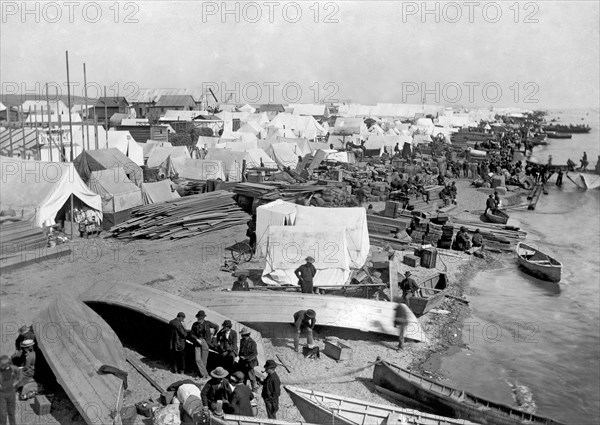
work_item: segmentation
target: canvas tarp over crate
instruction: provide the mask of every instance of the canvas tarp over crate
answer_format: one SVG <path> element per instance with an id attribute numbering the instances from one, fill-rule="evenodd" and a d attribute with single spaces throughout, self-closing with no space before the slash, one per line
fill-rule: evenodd
<path id="1" fill-rule="evenodd" d="M 72 163 L 61 163 L 24 160 L 0 156 L 0 170 L 2 177 L 2 182 L 0 192 L 0 206 L 2 210 L 12 209 L 16 212 L 17 216 L 32 221 L 34 226 L 41 227 L 46 220 L 53 221 L 59 211 L 68 200 L 71 194 L 93 209 L 99 212 L 100 220 L 102 216 L 102 202 L 100 197 L 89 189 L 81 179 Z"/>
<path id="2" fill-rule="evenodd" d="M 317 226 L 313 223 L 307 226 L 268 226 L 266 263 L 262 278 L 265 283 L 278 286 L 285 285 L 298 286 L 298 280 L 293 271 L 306 262 L 305 257 L 312 256 L 315 260 L 314 266 L 318 270 L 314 280 L 314 286 L 344 286 L 350 277 L 350 262 L 347 245 L 345 228 L 339 227 L 325 227 Z"/>
<path id="3" fill-rule="evenodd" d="M 352 268 L 359 269 L 365 264 L 370 247 L 370 243 L 367 223 L 366 210 L 363 208 L 331 208 L 307 207 L 298 205 L 295 222 L 295 226 L 306 226 L 317 225 L 321 227 L 338 227 L 342 224 L 345 228 L 347 239 L 347 246 Z"/>
<path id="4" fill-rule="evenodd" d="M 141 189 L 134 184 L 126 175 L 122 168 L 117 168 L 113 169 L 97 171 L 92 172 L 88 184 L 91 190 L 101 196 L 102 200 L 102 211 L 105 213 L 114 213 L 130 209 L 143 204 Z"/>
<path id="5" fill-rule="evenodd" d="M 173 190 L 173 182 L 168 179 L 157 182 L 151 183 L 143 183 L 141 188 L 144 205 L 161 202 L 168 201 L 174 199 L 181 198 L 177 191 Z"/>

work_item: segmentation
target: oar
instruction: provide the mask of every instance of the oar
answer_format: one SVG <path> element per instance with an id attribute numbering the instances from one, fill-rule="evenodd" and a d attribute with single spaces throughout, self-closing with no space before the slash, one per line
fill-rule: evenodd
<path id="1" fill-rule="evenodd" d="M 447 294 L 444 296 L 461 302 L 465 304 L 469 304 L 470 302 L 469 300 L 462 298 Z"/>

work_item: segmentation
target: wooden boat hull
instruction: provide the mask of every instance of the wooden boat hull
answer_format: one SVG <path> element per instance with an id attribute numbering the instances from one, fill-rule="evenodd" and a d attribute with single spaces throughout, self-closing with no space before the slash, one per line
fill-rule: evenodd
<path id="1" fill-rule="evenodd" d="M 294 313 L 299 310 L 314 309 L 317 314 L 317 325 L 354 329 L 366 332 L 380 333 L 394 336 L 398 335 L 398 329 L 394 326 L 395 310 L 396 304 L 392 302 L 369 300 L 360 298 L 351 298 L 336 296 L 293 293 L 282 293 L 267 290 L 263 291 L 237 292 L 206 292 L 202 294 L 203 303 L 209 308 L 243 323 L 292 323 Z M 416 341 L 427 341 L 426 336 L 419 323 L 418 318 L 412 317 L 407 330 L 407 337 Z"/>
<path id="2" fill-rule="evenodd" d="M 447 290 L 447 275 L 443 273 L 439 273 L 422 281 L 416 283 L 422 288 L 420 292 L 422 296 L 416 296 L 409 299 L 408 306 L 418 318 L 419 317 L 427 313 L 432 309 L 440 305 L 444 301 Z M 422 289 L 424 288 L 431 288 L 429 289 Z"/>
<path id="3" fill-rule="evenodd" d="M 395 406 L 372 403 L 322 392 L 293 387 L 285 386 L 287 392 L 304 419 L 313 423 L 337 425 L 377 425 L 381 424 L 394 425 L 408 424 L 423 425 L 436 425 L 473 424 L 467 421 L 440 416 L 411 409 L 402 408 Z"/>
<path id="4" fill-rule="evenodd" d="M 380 362 L 374 366 L 373 381 L 377 385 L 428 406 L 436 411 L 440 415 L 463 419 L 482 424 L 506 425 L 525 424 L 538 424 L 553 425 L 561 423 L 552 419 L 530 414 L 508 406 L 481 398 L 467 392 L 450 387 L 385 362 Z"/>
<path id="5" fill-rule="evenodd" d="M 81 295 L 80 300 L 93 307 L 97 304 L 115 306 L 143 314 L 167 325 L 180 311 L 185 313 L 190 327 L 196 314 L 200 310 L 204 310 L 207 315 L 207 319 L 221 326 L 224 320 L 232 320 L 233 329 L 239 332 L 244 326 L 233 319 L 208 308 L 204 306 L 172 294 L 152 288 L 123 282 L 108 282 L 94 285 Z M 251 328 L 251 336 L 257 343 L 259 365 L 263 365 L 266 360 L 264 345 L 261 333 Z"/>
<path id="6" fill-rule="evenodd" d="M 530 246 L 523 243 L 518 243 L 516 249 L 518 263 L 523 269 L 527 273 L 544 280 L 557 283 L 561 280 L 562 264 L 553 258 Z"/>
<path id="7" fill-rule="evenodd" d="M 570 139 L 572 138 L 572 134 L 564 133 L 548 133 L 547 136 L 551 139 Z"/>
<path id="8" fill-rule="evenodd" d="M 120 340 L 106 322 L 90 308 L 78 300 L 67 297 L 61 297 L 51 302 L 49 306 L 38 315 L 33 324 L 39 347 L 57 380 L 69 397 L 87 424 L 121 424 L 120 412 L 123 393 L 123 381 L 115 375 L 97 373 L 98 369 L 103 365 L 113 366 L 121 370 L 126 370 L 126 355 Z"/>
<path id="9" fill-rule="evenodd" d="M 226 414 L 221 417 L 217 417 L 212 414 L 210 420 L 210 425 L 311 425 L 310 423 L 302 422 L 289 422 L 281 420 L 276 420 L 254 417 L 250 417 Z"/>
<path id="10" fill-rule="evenodd" d="M 509 218 L 508 214 L 507 214 L 500 210 L 496 210 L 496 212 L 492 212 L 491 210 L 488 210 L 485 215 L 488 221 L 492 223 L 501 224 L 507 224 Z"/>

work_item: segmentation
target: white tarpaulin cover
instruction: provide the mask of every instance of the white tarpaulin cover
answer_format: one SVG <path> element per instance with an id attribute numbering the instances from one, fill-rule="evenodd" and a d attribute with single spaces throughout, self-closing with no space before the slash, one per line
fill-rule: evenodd
<path id="1" fill-rule="evenodd" d="M 264 258 L 266 256 L 268 229 L 272 225 L 278 226 L 291 225 L 295 222 L 297 204 L 292 203 L 281 200 L 278 200 L 259 206 L 256 211 L 256 238 L 257 254 L 260 258 Z"/>
<path id="2" fill-rule="evenodd" d="M 174 199 L 181 198 L 177 191 L 173 189 L 173 183 L 170 179 L 166 179 L 158 182 L 146 183 L 142 183 L 141 187 L 144 205 L 161 202 L 168 201 Z"/>
<path id="3" fill-rule="evenodd" d="M 24 219 L 31 220 L 36 227 L 41 227 L 46 220 L 54 220 L 57 213 L 63 206 L 72 194 L 94 210 L 99 211 L 101 218 L 102 204 L 100 196 L 91 191 L 85 184 L 75 169 L 73 163 L 62 163 L 35 161 L 30 161 L 0 156 L 0 167 L 2 178 L 2 187 L 0 191 L 0 205 L 2 209 L 13 209 L 19 217 L 22 211 Z"/>
<path id="4" fill-rule="evenodd" d="M 324 286 L 344 286 L 350 277 L 350 262 L 345 229 L 341 227 L 315 225 L 315 222 L 304 226 L 269 226 L 268 231 L 266 263 L 262 278 L 267 284 L 276 285 L 298 285 L 298 279 L 293 272 L 305 262 L 306 256 L 311 256 L 315 259 L 314 266 L 318 270 L 313 282 L 315 287 Z"/>
<path id="5" fill-rule="evenodd" d="M 299 148 L 296 144 L 287 143 L 283 142 L 284 143 L 275 143 L 270 146 L 266 151 L 270 158 L 274 160 L 277 164 L 280 169 L 287 167 L 295 168 L 298 162 L 298 156 L 303 154 Z"/>
<path id="6" fill-rule="evenodd" d="M 152 168 L 159 167 L 169 156 L 173 159 L 178 158 L 191 158 L 188 148 L 185 146 L 173 146 L 171 147 L 154 147 L 150 153 L 146 165 L 148 168 Z"/>
<path id="7" fill-rule="evenodd" d="M 331 208 L 307 207 L 298 205 L 295 223 L 296 226 L 304 226 L 337 227 L 343 226 L 346 230 L 348 249 L 352 268 L 360 268 L 365 264 L 370 247 L 369 235 L 367 225 L 366 209 L 357 207 L 355 208 Z"/>

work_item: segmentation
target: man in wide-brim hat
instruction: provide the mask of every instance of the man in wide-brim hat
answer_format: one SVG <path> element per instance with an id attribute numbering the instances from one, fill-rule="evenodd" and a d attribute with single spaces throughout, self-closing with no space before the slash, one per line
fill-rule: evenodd
<path id="1" fill-rule="evenodd" d="M 221 367 L 217 367 L 212 371 L 210 373 L 211 378 L 204 386 L 201 392 L 202 405 L 206 408 L 210 408 L 215 414 L 219 416 L 223 414 L 223 402 L 227 402 L 230 391 L 230 386 L 228 380 L 226 379 L 229 374 L 228 371 Z"/>
<path id="2" fill-rule="evenodd" d="M 276 414 L 279 409 L 279 402 L 281 382 L 276 371 L 277 363 L 273 360 L 270 359 L 265 362 L 264 368 L 267 375 L 263 383 L 263 387 L 261 395 L 265 403 L 266 412 L 269 419 L 276 419 Z"/>
<path id="3" fill-rule="evenodd" d="M 313 293 L 313 282 L 317 271 L 314 265 L 315 259 L 310 256 L 305 259 L 306 263 L 297 268 L 294 272 L 300 281 L 298 283 L 301 288 L 302 293 Z"/>
<path id="4" fill-rule="evenodd" d="M 233 368 L 235 359 L 238 355 L 238 341 L 237 332 L 232 329 L 232 322 L 229 320 L 225 320 L 220 331 L 216 334 L 217 350 L 221 357 L 221 365 L 228 370 L 232 370 Z"/>
<path id="5" fill-rule="evenodd" d="M 295 313 L 293 317 L 294 321 L 294 325 L 296 329 L 296 333 L 294 339 L 294 349 L 298 352 L 300 352 L 299 343 L 300 337 L 303 330 L 307 331 L 307 344 L 313 344 L 313 330 L 316 323 L 316 312 L 311 309 L 307 310 L 300 310 Z"/>
<path id="6" fill-rule="evenodd" d="M 252 391 L 256 390 L 257 386 L 256 376 L 253 368 L 259 364 L 257 359 L 258 353 L 256 342 L 252 339 L 250 330 L 245 327 L 240 331 L 241 339 L 240 344 L 238 365 L 240 370 L 244 373 L 246 378 L 250 380 Z"/>

